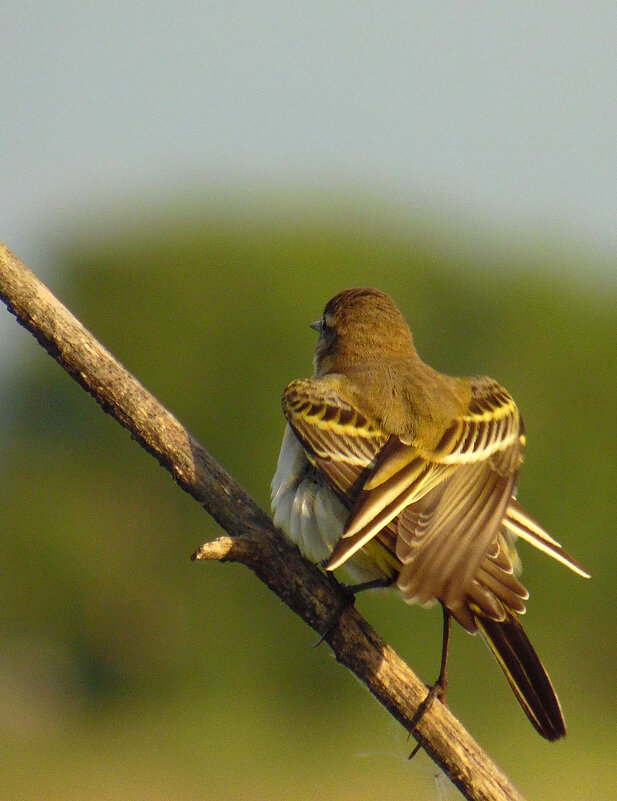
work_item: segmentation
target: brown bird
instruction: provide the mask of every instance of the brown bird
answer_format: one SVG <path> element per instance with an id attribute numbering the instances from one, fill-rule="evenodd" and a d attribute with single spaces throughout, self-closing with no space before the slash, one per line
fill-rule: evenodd
<path id="1" fill-rule="evenodd" d="M 566 735 L 560 704 L 546 672 L 518 620 L 529 594 L 519 581 L 520 563 L 513 541 L 519 536 L 583 577 L 589 576 L 514 500 L 525 441 L 522 419 L 510 393 L 488 377 L 456 378 L 438 373 L 419 359 L 407 324 L 390 297 L 373 288 L 344 290 L 327 303 L 321 320 L 310 325 L 319 333 L 314 360 L 314 377 L 290 382 L 282 397 L 283 410 L 288 422 L 272 487 L 273 520 L 308 559 L 333 570 L 343 565 L 362 586 L 394 583 L 406 602 L 426 605 L 439 601 L 444 611 L 442 667 L 435 691 L 444 697 L 450 615 L 470 633 L 481 632 L 497 659 L 526 715 L 540 734 L 551 741 Z"/>

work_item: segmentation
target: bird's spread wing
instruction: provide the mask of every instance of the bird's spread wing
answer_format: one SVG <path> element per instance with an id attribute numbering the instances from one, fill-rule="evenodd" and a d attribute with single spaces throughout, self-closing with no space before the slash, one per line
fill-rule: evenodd
<path id="1" fill-rule="evenodd" d="M 501 524 L 508 532 L 525 539 L 584 577 L 589 574 L 522 510 L 512 496 L 525 442 L 522 423 L 512 397 L 492 379 L 478 379 L 473 382 L 469 409 L 451 422 L 436 445 L 430 448 L 389 435 L 343 398 L 327 380 L 314 378 L 292 381 L 283 394 L 283 409 L 288 422 L 313 462 L 351 511 L 344 532 L 328 563 L 329 570 L 340 566 L 377 534 L 381 536 L 392 551 L 396 535 L 396 555 L 402 564 L 398 585 L 407 599 L 426 603 L 436 598 L 455 608 L 467 595 L 472 602 L 483 586 L 490 584 L 486 576 L 499 568 L 500 584 L 508 583 L 512 568 L 492 564 L 496 538 Z M 486 602 L 478 595 L 474 603 L 495 616 Z"/>
<path id="2" fill-rule="evenodd" d="M 291 382 L 283 396 L 283 409 L 287 420 L 315 466 L 329 482 L 350 511 L 344 531 L 327 564 L 328 569 L 336 569 L 374 537 L 401 563 L 397 585 L 408 601 L 428 602 L 438 599 L 451 609 L 459 622 L 470 631 L 476 631 L 478 616 L 499 622 L 513 612 L 524 613 L 527 593 L 516 577 L 520 564 L 510 535 L 519 536 L 583 576 L 589 574 L 520 508 L 513 495 L 524 446 L 523 425 L 511 396 L 492 379 L 475 379 L 471 385 L 471 398 L 467 410 L 448 425 L 436 445 L 430 447 L 389 435 L 343 398 L 329 380 L 313 378 Z"/>
<path id="3" fill-rule="evenodd" d="M 353 506 L 343 534 L 327 566 L 332 569 L 342 564 L 390 522 L 397 518 L 397 555 L 403 564 L 397 585 L 408 599 L 423 602 L 438 598 L 448 605 L 455 605 L 462 601 L 483 557 L 495 538 L 514 488 L 524 443 L 520 418 L 512 398 L 500 385 L 489 379 L 476 379 L 472 384 L 471 400 L 465 413 L 454 419 L 444 432 L 437 444 L 429 448 L 416 442 L 406 443 L 395 437 L 390 438 L 382 449 Z"/>
<path id="4" fill-rule="evenodd" d="M 327 381 L 320 379 L 298 379 L 287 386 L 282 399 L 283 411 L 291 427 L 307 452 L 309 458 L 329 481 L 339 496 L 350 506 L 362 485 L 375 458 L 389 437 L 350 404 L 343 400 Z"/>

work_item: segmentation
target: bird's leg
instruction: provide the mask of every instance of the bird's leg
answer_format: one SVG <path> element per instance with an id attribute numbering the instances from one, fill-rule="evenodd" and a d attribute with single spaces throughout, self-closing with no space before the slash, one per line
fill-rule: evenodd
<path id="1" fill-rule="evenodd" d="M 344 584 L 339 582 L 339 586 L 343 592 L 348 594 L 353 602 L 355 596 L 362 592 L 373 589 L 384 588 L 388 588 L 394 583 L 395 579 L 394 577 L 388 578 L 384 577 L 352 585 Z"/>
<path id="2" fill-rule="evenodd" d="M 442 651 L 440 668 L 440 672 L 437 680 L 431 689 L 441 702 L 445 704 L 446 702 L 448 686 L 447 677 L 447 665 L 449 645 L 449 641 L 451 624 L 451 612 L 445 607 L 442 607 L 443 615 L 442 646 Z"/>
<path id="3" fill-rule="evenodd" d="M 443 617 L 442 650 L 440 672 L 437 681 L 430 687 L 427 695 L 420 705 L 410 724 L 410 734 L 412 734 L 423 716 L 437 697 L 444 705 L 446 702 L 448 685 L 447 678 L 447 664 L 451 617 L 450 611 L 443 606 Z M 419 742 L 410 755 L 409 759 L 413 758 L 421 748 L 421 744 Z"/>
<path id="4" fill-rule="evenodd" d="M 384 577 L 352 585 L 345 584 L 338 581 L 332 573 L 328 571 L 327 576 L 342 596 L 341 603 L 322 628 L 321 634 L 314 647 L 320 645 L 328 634 L 332 631 L 344 610 L 349 606 L 354 604 L 356 595 L 367 590 L 382 588 L 386 588 L 392 585 L 395 580 L 395 577 L 388 578 Z"/>

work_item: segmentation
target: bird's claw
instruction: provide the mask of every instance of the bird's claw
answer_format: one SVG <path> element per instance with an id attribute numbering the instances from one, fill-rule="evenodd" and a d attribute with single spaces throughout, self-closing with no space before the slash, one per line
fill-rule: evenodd
<path id="1" fill-rule="evenodd" d="M 322 629 L 319 639 L 315 642 L 313 647 L 320 645 L 338 622 L 342 613 L 350 606 L 354 606 L 356 596 L 361 592 L 372 589 L 385 588 L 391 586 L 394 580 L 390 578 L 376 579 L 354 585 L 350 585 L 339 582 L 333 574 L 328 571 L 327 576 L 339 594 L 341 601 L 338 607 L 335 611 L 328 619 Z"/>
<path id="2" fill-rule="evenodd" d="M 432 685 L 427 685 L 428 693 L 419 706 L 411 721 L 409 731 L 409 736 L 414 735 L 415 730 L 423 717 L 433 704 L 436 699 L 446 706 L 447 692 L 448 687 L 446 677 L 441 677 Z M 419 741 L 409 756 L 409 760 L 413 759 L 421 748 L 422 745 Z"/>
<path id="3" fill-rule="evenodd" d="M 328 635 L 335 627 L 344 611 L 350 606 L 355 605 L 355 595 L 346 585 L 338 583 L 335 578 L 334 580 L 340 593 L 340 602 L 338 606 L 334 611 L 327 619 L 320 632 L 319 638 L 312 646 L 317 647 L 325 640 Z"/>

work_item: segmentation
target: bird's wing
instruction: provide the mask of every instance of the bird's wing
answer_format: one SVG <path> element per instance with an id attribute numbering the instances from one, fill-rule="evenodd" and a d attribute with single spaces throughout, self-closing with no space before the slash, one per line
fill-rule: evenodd
<path id="1" fill-rule="evenodd" d="M 566 552 L 560 544 L 554 539 L 520 506 L 516 500 L 512 498 L 507 508 L 503 523 L 507 530 L 515 536 L 525 540 L 532 545 L 563 564 L 582 577 L 589 578 L 590 574 L 571 556 Z"/>
<path id="2" fill-rule="evenodd" d="M 361 488 L 376 456 L 389 437 L 350 404 L 343 399 L 327 380 L 312 378 L 294 380 L 285 390 L 282 400 L 283 411 L 292 429 L 305 449 L 310 460 L 329 481 L 339 496 L 350 507 Z"/>
<path id="3" fill-rule="evenodd" d="M 520 613 L 524 610 L 525 591 L 515 578 L 513 564 L 518 560 L 513 546 L 506 550 L 507 531 L 522 537 L 582 575 L 589 575 L 521 509 L 512 496 L 524 445 L 522 423 L 510 394 L 489 378 L 474 381 L 468 410 L 449 425 L 437 445 L 429 450 L 387 434 L 344 399 L 327 380 L 314 378 L 292 381 L 283 394 L 283 410 L 292 429 L 307 452 L 307 456 L 332 485 L 351 512 L 344 533 L 327 564 L 330 569 L 340 566 L 375 535 L 403 564 L 398 583 L 407 600 L 429 601 L 438 598 L 454 609 L 458 620 L 472 632 L 476 627 L 470 604 L 492 619 L 501 619 L 503 604 Z"/>
<path id="4" fill-rule="evenodd" d="M 498 384 L 490 379 L 477 379 L 472 382 L 470 403 L 466 412 L 453 420 L 434 447 L 426 448 L 415 442 L 407 443 L 393 437 L 383 447 L 353 506 L 343 534 L 327 566 L 332 569 L 342 564 L 385 526 L 397 518 L 397 554 L 403 565 L 397 584 L 408 600 L 429 601 L 438 598 L 448 605 L 454 605 L 462 601 L 480 563 L 495 537 L 514 489 L 524 443 L 521 423 L 517 408 L 509 394 Z"/>

